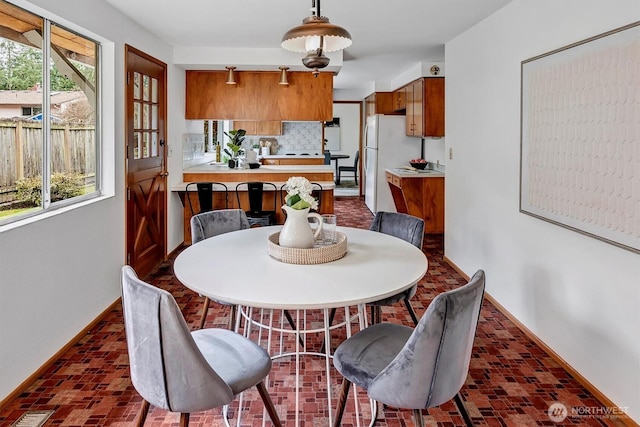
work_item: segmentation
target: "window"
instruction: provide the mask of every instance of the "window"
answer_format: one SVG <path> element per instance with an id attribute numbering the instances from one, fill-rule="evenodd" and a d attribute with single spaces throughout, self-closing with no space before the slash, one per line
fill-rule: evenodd
<path id="1" fill-rule="evenodd" d="M 100 163 L 99 155 L 98 74 L 100 44 L 61 25 L 0 0 L 0 113 L 0 224 L 6 223 L 100 195 L 99 181 Z"/>

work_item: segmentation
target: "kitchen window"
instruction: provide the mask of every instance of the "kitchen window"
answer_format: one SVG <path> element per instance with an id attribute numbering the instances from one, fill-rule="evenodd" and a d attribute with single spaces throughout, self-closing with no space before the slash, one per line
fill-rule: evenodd
<path id="1" fill-rule="evenodd" d="M 0 0 L 1 33 L 0 42 L 0 225 L 99 196 L 100 192 L 99 123 L 99 75 L 100 44 L 91 39 L 14 5 Z"/>

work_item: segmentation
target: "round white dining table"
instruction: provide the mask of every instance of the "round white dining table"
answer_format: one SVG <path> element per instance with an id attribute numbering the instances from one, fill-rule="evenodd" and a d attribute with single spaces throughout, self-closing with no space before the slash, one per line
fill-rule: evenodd
<path id="1" fill-rule="evenodd" d="M 311 265 L 288 264 L 271 257 L 268 250 L 268 236 L 281 230 L 282 226 L 252 228 L 223 234 L 203 240 L 187 248 L 176 257 L 174 264 L 174 272 L 179 281 L 192 290 L 211 299 L 240 306 L 239 313 L 251 313 L 252 309 L 295 310 L 297 323 L 301 330 L 300 313 L 310 309 L 324 309 L 324 329 L 286 331 L 268 326 L 281 332 L 297 333 L 296 344 L 300 338 L 300 334 L 321 331 L 325 334 L 325 353 L 312 353 L 295 346 L 295 353 L 272 355 L 273 359 L 287 355 L 295 355 L 297 385 L 300 373 L 300 355 L 312 354 L 325 356 L 327 381 L 328 421 L 332 424 L 331 392 L 330 387 L 330 332 L 335 326 L 329 325 L 329 309 L 345 307 L 345 318 L 349 317 L 347 307 L 358 306 L 360 328 L 366 327 L 366 315 L 365 304 L 397 294 L 416 284 L 427 273 L 428 261 L 422 250 L 401 239 L 380 232 L 337 226 L 337 230 L 347 236 L 347 253 L 343 258 L 327 263 Z M 299 387 L 296 387 L 295 425 L 299 425 Z M 260 327 L 266 326 L 257 322 Z M 350 332 L 347 324 L 348 337 Z"/>
<path id="2" fill-rule="evenodd" d="M 277 309 L 298 309 L 329 308 L 358 305 L 382 299 L 408 289 L 419 281 L 426 273 L 428 265 L 427 259 L 422 251 L 406 241 L 383 233 L 347 227 L 337 227 L 337 231 L 344 233 L 347 237 L 347 254 L 342 258 L 329 263 L 310 265 L 287 264 L 270 257 L 268 251 L 268 236 L 281 230 L 281 226 L 253 228 L 219 235 L 202 241 L 187 248 L 177 256 L 174 265 L 175 274 L 179 281 L 192 290 L 211 299 L 244 306 Z"/>

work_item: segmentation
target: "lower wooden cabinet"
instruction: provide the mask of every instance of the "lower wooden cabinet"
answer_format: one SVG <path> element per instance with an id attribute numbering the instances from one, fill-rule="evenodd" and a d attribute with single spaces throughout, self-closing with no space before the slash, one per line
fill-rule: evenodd
<path id="1" fill-rule="evenodd" d="M 387 172 L 386 176 L 396 208 L 398 212 L 409 214 L 421 218 L 425 221 L 425 234 L 435 234 L 444 233 L 444 176 L 434 177 L 416 176 L 406 177 Z"/>

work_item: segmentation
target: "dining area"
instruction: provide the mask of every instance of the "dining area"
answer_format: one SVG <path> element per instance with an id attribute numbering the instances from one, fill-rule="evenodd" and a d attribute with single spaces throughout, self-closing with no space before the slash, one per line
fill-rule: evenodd
<path id="1" fill-rule="evenodd" d="M 309 211 L 318 207 L 307 178 L 293 177 L 288 180 L 284 209 L 287 218 L 284 225 L 252 226 L 241 209 L 210 210 L 195 215 L 190 219 L 192 244 L 177 255 L 171 267 L 179 283 L 202 298 L 199 327 L 191 329 L 171 294 L 139 279 L 131 267 L 123 267 L 122 278 L 124 315 L 133 386 L 144 399 L 136 423 L 144 425 L 150 406 L 180 413 L 181 426 L 189 425 L 190 413 L 222 407 L 221 419 L 227 425 L 243 425 L 247 405 L 261 400 L 262 425 L 268 420 L 274 425 L 341 425 L 343 418 L 350 425 L 374 425 L 382 404 L 412 411 L 416 425 L 425 425 L 422 410 L 454 400 L 466 425 L 473 425 L 458 392 L 465 381 L 484 292 L 484 274 L 481 270 L 466 285 L 436 296 L 433 305 L 420 319 L 410 303 L 428 269 L 428 260 L 423 250 L 424 220 L 396 212 L 377 212 L 367 228 L 336 225 L 336 214 L 324 215 Z M 403 303 L 409 316 L 409 322 L 385 322 L 382 308 Z M 228 308 L 224 326 L 211 326 L 208 322 L 210 307 L 218 305 Z M 248 413 L 254 415 L 260 406 L 253 404 Z M 463 361 L 456 363 L 439 362 L 441 358 Z M 255 399 L 254 385 L 260 398 Z"/>
<path id="2" fill-rule="evenodd" d="M 91 425 L 122 427 L 135 425 L 158 426 L 178 425 L 181 415 L 150 404 L 145 424 L 138 424 L 144 400 L 133 385 L 122 304 L 118 304 L 75 345 L 68 349 L 19 396 L 0 411 L 0 425 L 11 425 L 23 416 L 44 413 L 52 425 L 78 426 Z M 556 363 L 554 359 L 519 330 L 514 323 L 501 314 L 489 298 L 484 299 L 466 380 L 459 393 L 474 425 L 530 425 L 548 423 L 547 406 L 559 399 L 591 407 L 603 404 Z M 332 360 L 330 366 L 331 403 L 326 390 L 326 363 L 323 347 L 325 337 L 323 331 L 304 335 L 306 350 L 320 355 L 300 355 L 300 375 L 296 383 L 294 354 L 278 358 L 273 346 L 269 358 L 273 357 L 265 385 L 281 425 L 296 425 L 296 388 L 299 394 L 298 426 L 330 425 L 329 413 L 334 424 L 344 379 Z M 204 297 L 185 286 L 175 275 L 174 262 L 186 248 L 180 248 L 150 274 L 143 278 L 145 282 L 170 294 L 177 303 L 187 331 L 206 329 L 229 330 L 234 306 L 211 301 L 201 328 Z M 428 272 L 417 282 L 417 291 L 409 301 L 418 318 L 422 318 L 438 295 L 464 286 L 470 279 L 444 262 L 444 240 L 441 234 L 424 234 L 422 249 L 428 261 Z M 247 426 L 272 425 L 257 387 L 249 387 L 244 393 L 233 398 L 229 405 L 190 413 L 189 426 L 213 426 L 234 425 Z M 339 227 L 368 230 L 375 219 L 362 200 L 354 197 L 337 197 L 335 207 Z M 341 425 L 368 425 L 371 420 L 371 407 L 368 393 L 358 386 L 357 393 L 349 389 Z M 465 422 L 454 399 L 421 411 L 425 424 L 463 426 Z M 386 404 L 377 406 L 376 426 L 415 426 L 414 411 Z M 414 323 L 405 305 L 400 301 L 380 308 L 383 322 L 410 327 Z M 324 329 L 324 309 L 300 311 L 301 321 L 306 318 L 307 328 Z M 347 340 L 344 327 L 331 330 L 331 351 L 334 356 L 339 345 Z M 250 269 L 253 261 L 242 254 L 232 254 L 222 251 L 243 266 L 235 271 L 239 274 Z M 296 335 L 288 333 L 283 342 L 290 350 L 296 344 Z M 331 324 L 335 326 L 343 322 L 345 311 L 338 309 Z M 564 425 L 585 425 L 584 418 L 567 418 Z M 280 325 L 281 310 L 274 310 L 273 325 Z M 353 319 L 352 336 L 360 329 L 357 320 Z M 358 396 L 359 407 L 355 409 L 354 394 Z M 285 315 L 284 329 L 291 330 Z M 252 340 L 257 337 L 258 329 L 253 328 Z M 288 310 L 295 322 L 295 311 Z M 368 319 L 372 304 L 367 304 Z M 553 385 L 562 383 L 561 390 Z M 522 407 L 530 408 L 523 414 Z"/>

